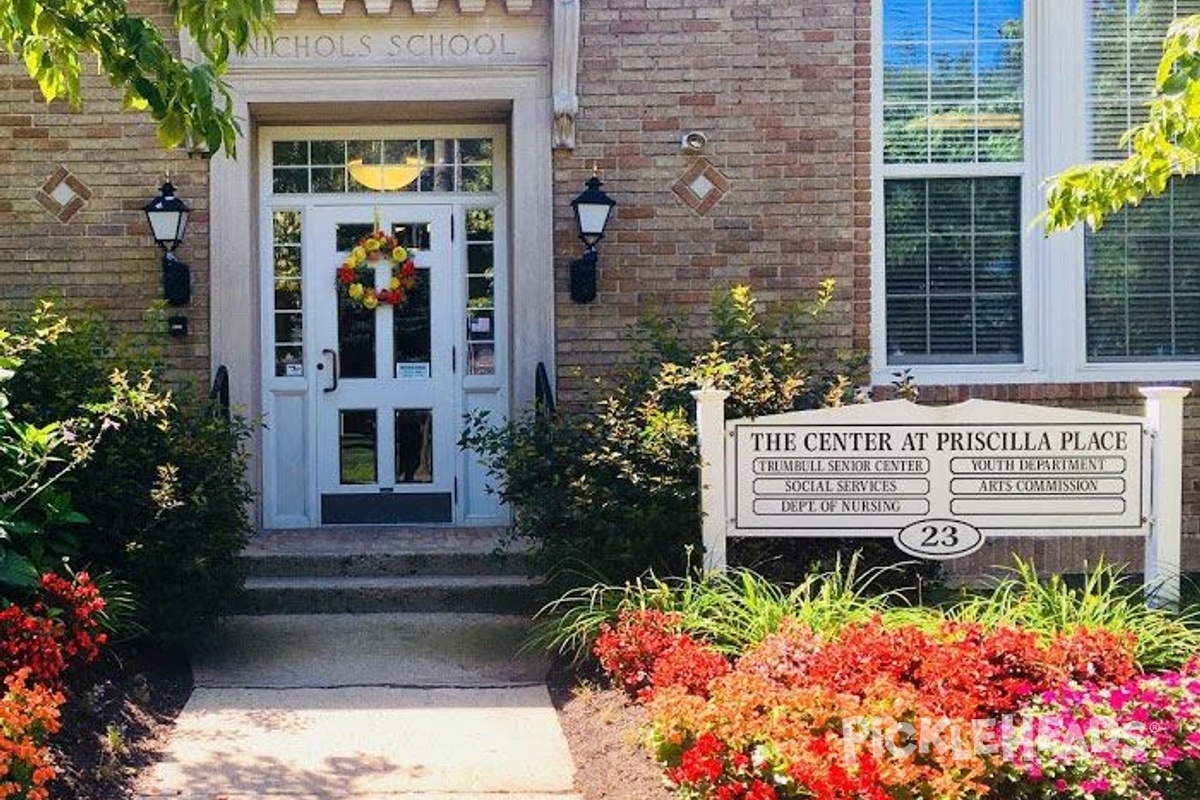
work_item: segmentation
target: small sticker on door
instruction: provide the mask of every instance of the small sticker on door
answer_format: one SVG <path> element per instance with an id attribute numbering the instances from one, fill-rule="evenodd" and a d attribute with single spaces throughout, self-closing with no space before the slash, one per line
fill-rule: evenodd
<path id="1" fill-rule="evenodd" d="M 422 363 L 396 363 L 396 379 L 428 379 L 430 376 L 430 366 L 428 362 Z"/>
<path id="2" fill-rule="evenodd" d="M 285 366 L 285 377 L 304 377 L 304 367 L 302 363 L 287 363 Z"/>

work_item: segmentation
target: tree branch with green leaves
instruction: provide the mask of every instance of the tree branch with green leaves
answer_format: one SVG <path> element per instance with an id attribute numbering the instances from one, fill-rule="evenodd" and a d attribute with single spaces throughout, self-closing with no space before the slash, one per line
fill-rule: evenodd
<path id="1" fill-rule="evenodd" d="M 1106 216 L 1164 192 L 1172 178 L 1195 174 L 1200 168 L 1200 14 L 1176 19 L 1168 29 L 1152 95 L 1148 100 L 1148 120 L 1124 133 L 1121 143 L 1129 149 L 1128 157 L 1119 162 L 1072 166 L 1052 178 L 1048 189 L 1045 223 L 1048 232 L 1068 229 L 1084 221 L 1093 230 L 1100 230 Z"/>
<path id="2" fill-rule="evenodd" d="M 235 153 L 238 130 L 231 94 L 222 79 L 230 54 L 244 52 L 254 36 L 267 31 L 273 8 L 271 0 L 171 0 L 165 5 L 176 29 L 186 29 L 202 59 L 196 63 L 186 62 L 173 51 L 161 32 L 149 19 L 132 14 L 123 0 L 10 0 L 0 5 L 0 45 L 24 65 L 47 101 L 62 99 L 77 107 L 83 99 L 81 75 L 85 55 L 98 58 L 100 69 L 122 93 L 126 108 L 147 112 L 156 124 L 161 143 L 168 148 L 187 142 L 204 145 L 210 152 Z"/>

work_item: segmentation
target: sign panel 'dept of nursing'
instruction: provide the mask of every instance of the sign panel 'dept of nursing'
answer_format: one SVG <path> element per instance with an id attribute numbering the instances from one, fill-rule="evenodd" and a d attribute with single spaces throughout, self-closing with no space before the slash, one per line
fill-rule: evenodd
<path id="1" fill-rule="evenodd" d="M 1143 426 L 1137 417 L 979 401 L 944 407 L 917 406 L 903 400 L 850 407 L 788 414 L 758 420 L 732 420 L 726 423 L 733 451 L 730 466 L 732 535 L 877 535 L 893 533 L 902 549 L 927 557 L 954 557 L 979 548 L 984 534 L 1134 534 L 1144 532 Z"/>

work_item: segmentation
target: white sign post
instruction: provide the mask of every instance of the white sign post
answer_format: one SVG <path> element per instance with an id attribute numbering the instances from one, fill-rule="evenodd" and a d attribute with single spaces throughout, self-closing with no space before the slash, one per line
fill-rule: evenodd
<path id="1" fill-rule="evenodd" d="M 1145 549 L 1144 581 L 1154 605 L 1177 607 L 1180 600 L 1182 517 L 1182 477 L 1183 399 L 1190 393 L 1190 389 L 1179 387 L 1140 388 L 1141 394 L 1146 398 L 1145 411 L 1146 427 L 1154 443 L 1151 468 L 1152 477 L 1152 514 Z"/>
<path id="2" fill-rule="evenodd" d="M 697 426 L 699 443 L 703 555 L 704 568 L 710 570 L 724 569 L 726 565 L 726 535 L 727 503 L 725 453 L 725 430 L 724 402 L 730 392 L 711 388 L 691 392 L 697 404 Z"/>
<path id="3" fill-rule="evenodd" d="M 700 441 L 702 509 L 706 567 L 719 569 L 725 566 L 725 539 L 729 536 L 892 536 L 900 549 L 921 558 L 952 559 L 977 551 L 988 536 L 1139 535 L 1147 539 L 1146 580 L 1164 602 L 1177 601 L 1180 545 L 1182 405 L 1187 389 L 1143 389 L 1147 399 L 1146 420 L 1114 414 L 976 400 L 953 406 L 919 406 L 902 400 L 724 421 L 724 392 L 707 388 L 694 392 Z M 1146 484 L 1152 462 L 1154 483 Z"/>

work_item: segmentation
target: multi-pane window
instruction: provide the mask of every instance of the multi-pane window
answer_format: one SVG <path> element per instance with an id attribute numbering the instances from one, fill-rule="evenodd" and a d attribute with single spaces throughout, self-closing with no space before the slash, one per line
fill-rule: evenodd
<path id="1" fill-rule="evenodd" d="M 307 140 L 275 141 L 272 146 L 272 185 L 274 194 L 369 192 L 466 193 L 490 192 L 493 187 L 493 140 L 485 138 L 464 138 L 460 139 L 405 139 Z"/>
<path id="2" fill-rule="evenodd" d="M 1022 0 L 883 0 L 883 90 L 884 245 L 887 351 L 889 364 L 1021 362 L 1022 356 L 1021 198 L 1024 169 L 1024 43 Z"/>
<path id="3" fill-rule="evenodd" d="M 301 214 L 297 211 L 277 211 L 272 215 L 273 287 L 274 353 L 274 374 L 278 377 L 300 377 L 304 376 L 303 325 Z"/>
<path id="4" fill-rule="evenodd" d="M 1087 360 L 1091 362 L 1185 360 L 1200 359 L 1200 187 L 1195 181 L 1174 182 L 1166 194 L 1108 218 L 1100 232 L 1087 234 L 1085 250 Z M 1200 13 L 1200 0 L 1089 0 L 1086 32 L 1089 137 L 1090 159 L 1119 159 L 1127 153 L 1120 141 L 1123 132 L 1145 119 L 1146 102 L 1153 89 L 1157 64 L 1162 54 L 1162 39 L 1171 20 L 1179 15 Z"/>
<path id="5" fill-rule="evenodd" d="M 466 214 L 467 242 L 467 307 L 466 311 L 468 348 L 467 357 L 468 375 L 493 375 L 496 371 L 495 246 L 495 212 L 491 209 L 469 209 Z"/>
<path id="6" fill-rule="evenodd" d="M 886 280 L 889 351 L 897 363 L 941 360 L 954 361 L 969 353 L 978 362 L 1013 361 L 1021 356 L 1019 242 L 1020 178 L 892 179 L 885 183 L 887 242 Z"/>

